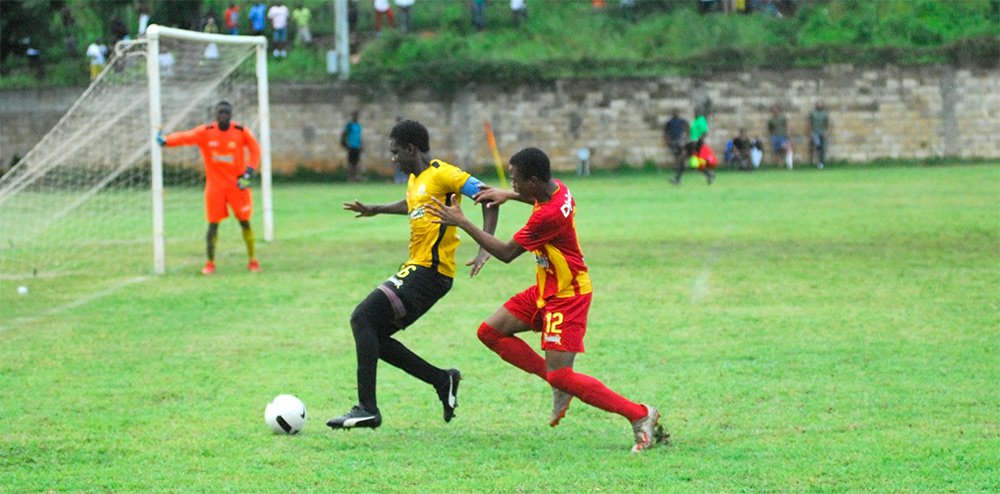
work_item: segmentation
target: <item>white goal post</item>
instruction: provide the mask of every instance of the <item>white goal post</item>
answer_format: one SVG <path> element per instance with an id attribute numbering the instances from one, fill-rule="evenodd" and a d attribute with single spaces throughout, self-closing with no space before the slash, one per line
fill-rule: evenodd
<path id="1" fill-rule="evenodd" d="M 58 294 L 63 277 L 86 277 L 99 286 L 123 278 L 195 270 L 205 259 L 205 165 L 196 146 L 161 148 L 156 141 L 157 134 L 190 129 L 215 120 L 214 107 L 222 99 L 233 104 L 233 122 L 252 130 L 261 146 L 260 185 L 253 188 L 256 214 L 250 219 L 266 242 L 274 238 L 266 37 L 217 35 L 151 25 L 144 37 L 117 43 L 104 69 L 57 122 L 28 153 L 0 177 L 0 296 L 9 291 L 5 284 L 36 286 Z M 240 237 L 219 235 L 219 256 L 242 256 L 244 251 Z M 223 245 L 233 239 L 236 245 Z"/>
<path id="2" fill-rule="evenodd" d="M 264 241 L 273 241 L 273 207 L 271 189 L 271 178 L 269 111 L 267 68 L 267 42 L 264 36 L 238 36 L 203 33 L 155 25 L 148 26 L 146 36 L 147 60 L 159 60 L 160 37 L 164 37 L 208 43 L 243 44 L 255 46 L 259 137 L 261 156 L 260 169 L 264 233 Z M 153 207 L 154 271 L 158 274 L 165 273 L 165 242 L 163 204 L 163 165 L 162 152 L 155 139 L 162 126 L 160 63 L 146 63 L 149 82 L 149 138 L 151 153 L 151 168 Z"/>

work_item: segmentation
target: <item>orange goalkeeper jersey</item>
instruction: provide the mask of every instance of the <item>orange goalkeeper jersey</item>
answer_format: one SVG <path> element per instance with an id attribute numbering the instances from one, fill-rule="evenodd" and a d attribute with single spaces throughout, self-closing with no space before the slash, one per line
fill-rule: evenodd
<path id="1" fill-rule="evenodd" d="M 172 133 L 165 137 L 166 146 L 171 147 L 176 146 L 197 145 L 203 158 L 206 171 L 206 187 L 221 187 L 237 188 L 237 178 L 245 172 L 246 165 L 258 169 L 260 157 L 260 147 L 249 129 L 235 123 L 231 123 L 228 130 L 220 130 L 216 123 L 198 126 L 192 130 Z M 247 161 L 246 151 L 249 151 L 249 161 Z"/>

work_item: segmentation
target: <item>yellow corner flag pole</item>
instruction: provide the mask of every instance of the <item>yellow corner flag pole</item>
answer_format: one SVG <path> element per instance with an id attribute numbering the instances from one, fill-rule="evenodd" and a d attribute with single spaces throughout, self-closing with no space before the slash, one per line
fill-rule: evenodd
<path id="1" fill-rule="evenodd" d="M 484 124 L 488 145 L 492 154 L 495 164 L 500 183 L 502 188 L 506 188 L 508 187 L 503 166 L 493 133 L 491 125 L 487 120 Z"/>

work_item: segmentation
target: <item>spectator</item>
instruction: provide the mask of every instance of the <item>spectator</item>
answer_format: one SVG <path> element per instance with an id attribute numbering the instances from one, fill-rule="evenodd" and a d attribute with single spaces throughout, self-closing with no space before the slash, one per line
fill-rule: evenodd
<path id="1" fill-rule="evenodd" d="M 263 36 L 265 33 L 265 25 L 267 9 L 263 1 L 256 1 L 258 2 L 249 8 L 248 17 L 251 23 L 251 34 L 258 36 Z"/>
<path id="2" fill-rule="evenodd" d="M 715 8 L 715 0 L 699 0 L 698 5 L 700 14 L 706 14 L 712 12 Z"/>
<path id="3" fill-rule="evenodd" d="M 345 126 L 342 132 L 340 143 L 348 152 L 348 161 L 347 180 L 350 182 L 356 182 L 360 180 L 360 172 L 359 168 L 360 156 L 363 149 L 362 134 L 362 127 L 359 121 L 359 111 L 355 110 L 351 115 L 351 119 Z"/>
<path id="4" fill-rule="evenodd" d="M 108 50 L 107 46 L 103 44 L 99 38 L 93 41 L 88 47 L 86 51 L 86 55 L 90 60 L 90 75 L 92 81 L 96 79 L 105 67 Z"/>
<path id="5" fill-rule="evenodd" d="M 519 28 L 522 22 L 527 20 L 528 16 L 526 4 L 525 0 L 511 0 L 510 3 L 513 24 L 515 28 Z"/>
<path id="6" fill-rule="evenodd" d="M 578 158 L 579 162 L 577 168 L 577 175 L 582 176 L 590 176 L 590 167 L 591 151 L 589 147 L 583 147 L 578 150 Z"/>
<path id="7" fill-rule="evenodd" d="M 783 156 L 786 169 L 793 170 L 793 154 L 791 142 L 789 138 L 787 127 L 787 119 L 781 112 L 778 105 L 773 105 L 771 109 L 771 117 L 767 122 L 767 126 L 771 141 L 772 149 L 775 155 L 775 162 L 778 163 L 778 159 Z"/>
<path id="8" fill-rule="evenodd" d="M 816 103 L 814 111 L 810 113 L 808 118 L 811 135 L 810 145 L 810 162 L 815 162 L 818 169 L 823 169 L 826 155 L 828 135 L 831 127 L 829 115 L 826 111 L 824 102 L 820 101 Z M 818 157 L 818 161 L 813 160 Z"/>
<path id="9" fill-rule="evenodd" d="M 675 167 L 679 165 L 684 151 L 684 145 L 688 142 L 690 129 L 689 123 L 684 119 L 679 116 L 679 110 L 675 108 L 671 114 L 671 118 L 666 123 L 664 127 L 664 139 L 673 161 Z"/>
<path id="10" fill-rule="evenodd" d="M 28 63 L 29 71 L 33 74 L 35 78 L 41 80 L 44 76 L 44 68 L 41 57 L 41 51 L 35 47 L 31 37 L 27 37 L 23 40 L 25 45 L 25 52 Z"/>
<path id="11" fill-rule="evenodd" d="M 63 6 L 60 11 L 60 15 L 63 31 L 65 35 L 63 39 L 65 49 L 67 54 L 74 56 L 78 54 L 77 45 L 78 40 L 77 35 L 77 29 L 75 25 L 75 21 L 71 9 L 67 6 Z"/>
<path id="12" fill-rule="evenodd" d="M 750 153 L 751 159 L 751 163 L 754 170 L 758 169 L 762 161 L 764 145 L 762 141 L 759 137 L 751 138 L 751 149 Z"/>
<path id="13" fill-rule="evenodd" d="M 620 0 L 620 5 L 622 13 L 623 18 L 628 22 L 635 23 L 636 19 L 635 12 L 636 3 L 635 0 Z"/>
<path id="14" fill-rule="evenodd" d="M 472 0 L 472 24 L 477 31 L 483 31 L 486 26 L 486 0 Z"/>
<path id="15" fill-rule="evenodd" d="M 203 29 L 203 32 L 211 34 L 218 34 L 219 31 L 217 22 L 215 16 L 215 14 L 210 12 L 206 17 Z M 212 42 L 207 45 L 203 54 L 204 58 L 211 60 L 217 60 L 219 57 L 219 49 L 216 43 Z"/>
<path id="16" fill-rule="evenodd" d="M 287 31 L 288 19 L 290 15 L 288 7 L 284 6 L 282 0 L 277 0 L 273 6 L 271 6 L 267 13 L 267 18 L 271 20 L 272 24 L 272 40 L 274 43 L 274 49 L 273 54 L 275 58 L 287 58 Z"/>
<path id="17" fill-rule="evenodd" d="M 752 170 L 751 161 L 751 141 L 745 128 L 741 128 L 737 136 L 732 140 L 733 146 L 733 162 L 739 170 L 748 171 Z"/>
<path id="18" fill-rule="evenodd" d="M 295 21 L 297 30 L 296 32 L 295 45 L 308 45 L 312 43 L 312 36 L 310 26 L 311 16 L 311 12 L 309 8 L 305 6 L 300 2 L 298 7 L 292 12 L 292 16 Z"/>
<path id="19" fill-rule="evenodd" d="M 224 23 L 228 34 L 233 35 L 239 35 L 239 15 L 240 7 L 235 3 L 231 3 L 224 13 Z"/>
<path id="20" fill-rule="evenodd" d="M 121 17 L 116 16 L 111 23 L 111 29 L 113 37 L 112 48 L 120 41 L 130 39 L 126 24 Z"/>
<path id="21" fill-rule="evenodd" d="M 375 20 L 375 31 L 376 37 L 381 37 L 382 21 L 383 17 L 386 18 L 388 23 L 391 27 L 395 27 L 394 14 L 389 3 L 389 0 L 374 0 Z"/>
<path id="22" fill-rule="evenodd" d="M 395 0 L 395 4 L 399 8 L 400 20 L 400 27 L 403 33 L 410 33 L 412 29 L 411 10 L 415 0 Z"/>
<path id="23" fill-rule="evenodd" d="M 144 36 L 150 20 L 149 7 L 145 4 L 141 4 L 138 9 L 138 23 L 137 36 Z"/>

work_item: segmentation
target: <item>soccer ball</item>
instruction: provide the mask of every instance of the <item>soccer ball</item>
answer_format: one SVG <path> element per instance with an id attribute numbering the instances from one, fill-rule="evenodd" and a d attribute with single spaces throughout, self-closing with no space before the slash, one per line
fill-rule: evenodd
<path id="1" fill-rule="evenodd" d="M 266 407 L 264 414 L 265 423 L 276 433 L 290 435 L 297 434 L 303 427 L 306 421 L 306 409 L 304 403 L 295 396 L 286 394 L 276 396 Z"/>

